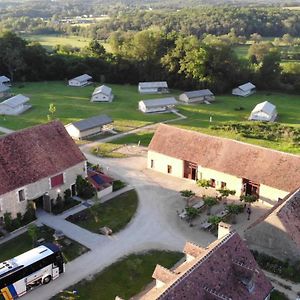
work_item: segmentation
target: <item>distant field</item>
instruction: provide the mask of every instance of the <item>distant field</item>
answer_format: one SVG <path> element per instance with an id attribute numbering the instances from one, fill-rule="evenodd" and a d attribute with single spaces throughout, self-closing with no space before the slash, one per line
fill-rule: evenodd
<path id="1" fill-rule="evenodd" d="M 27 95 L 31 98 L 32 109 L 19 116 L 0 116 L 0 126 L 15 129 L 19 129 L 47 122 L 48 109 L 50 103 L 55 103 L 57 110 L 56 117 L 61 120 L 64 124 L 101 114 L 107 114 L 113 118 L 115 129 L 123 132 L 145 125 L 175 118 L 174 114 L 144 114 L 138 111 L 138 101 L 142 99 L 159 98 L 164 96 L 158 95 L 153 95 L 141 96 L 137 91 L 137 86 L 108 84 L 112 88 L 115 95 L 115 100 L 111 103 L 90 103 L 90 96 L 95 86 L 90 86 L 82 88 L 69 87 L 63 82 L 40 82 L 38 83 L 25 83 L 24 87 L 20 88 L 16 85 L 13 89 L 14 93 L 21 93 Z M 265 140 L 245 138 L 231 132 L 222 132 L 210 129 L 210 125 L 216 125 L 225 123 L 231 121 L 246 121 L 253 107 L 258 103 L 267 100 L 275 104 L 279 113 L 279 117 L 278 121 L 283 124 L 295 126 L 300 128 L 300 96 L 271 92 L 259 92 L 249 97 L 245 98 L 236 97 L 231 95 L 217 95 L 215 103 L 208 105 L 204 104 L 184 105 L 178 105 L 179 112 L 188 117 L 187 119 L 172 123 L 187 129 L 191 129 L 214 135 L 219 135 L 288 152 L 300 153 L 300 149 L 285 142 L 273 142 Z M 140 140 L 143 145 L 147 145 L 151 138 L 151 133 L 142 132 L 139 134 L 131 135 L 123 138 L 116 143 L 136 143 Z M 173 96 L 179 95 L 180 91 L 174 91 Z M 244 110 L 235 110 L 241 106 Z M 212 115 L 212 123 L 208 122 Z"/>
<path id="2" fill-rule="evenodd" d="M 91 40 L 86 38 L 75 36 L 52 35 L 51 35 L 24 35 L 21 37 L 29 41 L 33 41 L 38 42 L 48 50 L 52 50 L 55 46 L 60 45 L 70 45 L 74 47 L 82 48 L 87 46 Z"/>

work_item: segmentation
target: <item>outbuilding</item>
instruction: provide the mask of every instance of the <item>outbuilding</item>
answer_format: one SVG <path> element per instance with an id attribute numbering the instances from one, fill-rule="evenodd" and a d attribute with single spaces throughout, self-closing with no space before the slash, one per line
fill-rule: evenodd
<path id="1" fill-rule="evenodd" d="M 11 84 L 11 83 L 10 79 L 6 76 L 0 76 L 0 86 L 2 84 L 8 86 L 12 85 Z"/>
<path id="2" fill-rule="evenodd" d="M 0 85 L 0 99 L 4 99 L 10 96 L 10 89 L 7 85 L 1 84 Z"/>
<path id="3" fill-rule="evenodd" d="M 139 101 L 139 110 L 145 113 L 164 112 L 170 111 L 170 110 L 174 108 L 177 103 L 176 99 L 173 97 L 169 97 L 167 98 L 153 99 L 147 100 L 143 100 Z"/>
<path id="4" fill-rule="evenodd" d="M 271 103 L 267 101 L 264 101 L 264 102 L 257 104 L 250 114 L 249 120 L 259 121 L 263 121 L 272 122 L 276 120 L 277 114 L 276 106 Z"/>
<path id="5" fill-rule="evenodd" d="M 27 110 L 32 107 L 30 104 L 27 104 L 30 99 L 23 95 L 19 94 L 6 100 L 0 103 L 0 114 L 3 115 L 19 115 Z"/>
<path id="6" fill-rule="evenodd" d="M 188 103 L 204 103 L 208 102 L 208 103 L 215 100 L 215 97 L 213 93 L 208 89 L 204 89 L 202 90 L 198 90 L 185 92 L 183 93 L 179 96 L 179 100 Z"/>
<path id="7" fill-rule="evenodd" d="M 249 82 L 247 83 L 246 83 L 237 87 L 232 90 L 232 94 L 235 95 L 239 96 L 246 97 L 256 92 L 256 86 L 250 82 Z"/>
<path id="8" fill-rule="evenodd" d="M 91 102 L 112 102 L 114 96 L 112 93 L 112 89 L 109 87 L 104 85 L 100 85 L 102 86 L 97 87 L 94 91 L 91 98 Z"/>
<path id="9" fill-rule="evenodd" d="M 69 86 L 79 87 L 83 87 L 92 83 L 92 78 L 91 76 L 87 74 L 83 74 L 83 75 L 77 77 L 69 80 L 68 83 Z"/>
<path id="10" fill-rule="evenodd" d="M 140 82 L 138 86 L 138 89 L 139 93 L 144 94 L 156 94 L 165 93 L 169 93 L 168 85 L 166 81 L 161 81 L 163 82 Z"/>
<path id="11" fill-rule="evenodd" d="M 98 115 L 100 116 L 96 116 L 76 122 L 71 123 L 66 125 L 65 127 L 69 134 L 73 139 L 82 139 L 102 133 L 113 129 L 112 125 L 113 121 L 111 118 L 106 115 Z"/>

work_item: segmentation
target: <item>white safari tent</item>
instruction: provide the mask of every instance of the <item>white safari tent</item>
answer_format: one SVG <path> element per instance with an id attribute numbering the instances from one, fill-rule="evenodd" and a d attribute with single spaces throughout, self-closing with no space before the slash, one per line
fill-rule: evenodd
<path id="1" fill-rule="evenodd" d="M 113 121 L 109 116 L 105 115 L 98 115 L 100 116 L 96 116 L 76 122 L 71 123 L 66 125 L 65 127 L 70 136 L 74 139 L 81 139 L 99 134 L 105 131 L 114 129 L 113 128 L 113 124 L 112 126 Z"/>
<path id="2" fill-rule="evenodd" d="M 4 99 L 10 96 L 10 89 L 7 85 L 1 84 L 0 85 L 0 99 Z"/>
<path id="3" fill-rule="evenodd" d="M 104 85 L 100 85 L 102 86 L 97 87 L 94 91 L 91 98 L 91 102 L 112 102 L 114 96 L 112 93 L 112 89 L 109 87 Z"/>
<path id="4" fill-rule="evenodd" d="M 31 99 L 23 95 L 19 94 L 6 100 L 0 103 L 0 114 L 5 115 L 19 115 L 24 112 L 30 108 L 32 106 L 26 103 Z"/>
<path id="5" fill-rule="evenodd" d="M 237 87 L 232 90 L 232 94 L 235 95 L 239 96 L 246 97 L 256 92 L 256 86 L 254 85 L 250 82 L 246 83 Z"/>
<path id="6" fill-rule="evenodd" d="M 200 102 L 198 103 L 210 102 L 215 100 L 215 97 L 213 93 L 208 89 L 204 89 L 202 90 L 190 91 L 182 93 L 183 94 L 179 95 L 179 100 L 188 103 L 193 103 Z"/>
<path id="7" fill-rule="evenodd" d="M 264 102 L 257 104 L 250 114 L 249 120 L 262 121 L 271 121 L 271 122 L 275 120 L 277 116 L 277 113 L 276 106 L 271 103 L 267 101 L 264 101 Z"/>
<path id="8" fill-rule="evenodd" d="M 79 87 L 83 87 L 87 85 L 91 84 L 92 77 L 91 76 L 87 74 L 83 74 L 83 75 L 77 77 L 69 80 L 68 83 L 69 86 Z"/>
<path id="9" fill-rule="evenodd" d="M 9 78 L 5 76 L 0 76 L 0 86 L 1 84 L 5 85 L 10 86 L 11 83 Z"/>
<path id="10" fill-rule="evenodd" d="M 152 94 L 167 93 L 169 92 L 168 87 L 168 85 L 166 81 L 161 81 L 163 82 L 140 82 L 138 86 L 138 91 L 142 94 Z"/>
<path id="11" fill-rule="evenodd" d="M 167 97 L 169 98 L 153 99 L 147 100 L 143 100 L 139 101 L 139 110 L 145 113 L 164 112 L 166 112 L 173 108 L 177 103 L 176 99 L 173 97 Z"/>

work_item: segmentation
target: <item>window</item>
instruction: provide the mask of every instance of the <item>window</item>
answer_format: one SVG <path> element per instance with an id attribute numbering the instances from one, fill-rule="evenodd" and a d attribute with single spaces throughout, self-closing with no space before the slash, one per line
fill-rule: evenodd
<path id="1" fill-rule="evenodd" d="M 211 179 L 210 182 L 211 187 L 215 188 L 216 186 L 216 184 L 215 179 Z"/>
<path id="2" fill-rule="evenodd" d="M 172 172 L 172 167 L 173 166 L 169 165 L 168 164 L 167 169 L 168 174 L 171 174 Z"/>
<path id="3" fill-rule="evenodd" d="M 20 190 L 18 192 L 18 197 L 20 202 L 25 200 L 25 193 L 24 189 Z"/>
<path id="4" fill-rule="evenodd" d="M 64 182 L 64 178 L 62 173 L 60 174 L 59 174 L 55 176 L 50 179 L 51 184 L 51 188 L 55 188 L 54 187 L 62 185 Z"/>
<path id="5" fill-rule="evenodd" d="M 154 168 L 154 160 L 151 160 L 150 167 L 153 168 Z"/>
<path id="6" fill-rule="evenodd" d="M 222 180 L 221 185 L 222 190 L 223 189 L 226 188 L 227 185 L 225 181 L 224 183 Z"/>

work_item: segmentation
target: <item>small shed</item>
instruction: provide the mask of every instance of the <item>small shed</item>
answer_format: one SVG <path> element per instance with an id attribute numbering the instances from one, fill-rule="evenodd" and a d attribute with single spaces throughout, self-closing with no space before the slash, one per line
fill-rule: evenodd
<path id="1" fill-rule="evenodd" d="M 168 85 L 166 81 L 161 81 L 163 82 L 140 82 L 138 86 L 138 89 L 139 93 L 144 94 L 154 94 L 165 93 L 169 93 Z"/>
<path id="2" fill-rule="evenodd" d="M 176 99 L 173 97 L 169 97 L 167 98 L 153 99 L 147 100 L 143 100 L 139 101 L 139 110 L 145 113 L 160 112 L 166 112 L 173 108 L 174 108 L 177 103 Z"/>
<path id="3" fill-rule="evenodd" d="M 113 178 L 110 177 L 99 171 L 88 169 L 87 172 L 88 177 L 87 178 L 88 180 L 96 190 L 98 199 L 101 199 L 102 197 L 107 195 L 113 192 Z"/>
<path id="4" fill-rule="evenodd" d="M 94 91 L 91 98 L 91 102 L 112 102 L 114 96 L 112 93 L 112 89 L 109 87 L 104 85 L 100 85 L 102 86 L 97 87 Z"/>
<path id="5" fill-rule="evenodd" d="M 247 83 L 246 83 L 237 87 L 232 90 L 232 94 L 235 95 L 239 96 L 246 97 L 256 92 L 256 86 L 250 82 L 249 82 Z"/>
<path id="6" fill-rule="evenodd" d="M 5 86 L 10 86 L 11 84 L 11 83 L 10 79 L 6 76 L 0 76 L 0 84 L 7 85 Z"/>
<path id="7" fill-rule="evenodd" d="M 66 125 L 65 127 L 69 134 L 73 139 L 81 139 L 96 135 L 113 129 L 112 125 L 113 121 L 111 118 L 106 115 L 98 115 L 100 116 L 95 116 L 88 119 L 83 120 L 76 122 L 71 123 Z"/>
<path id="8" fill-rule="evenodd" d="M 1 84 L 0 85 L 0 99 L 4 99 L 10 96 L 10 89 L 7 85 Z"/>
<path id="9" fill-rule="evenodd" d="M 276 120 L 277 114 L 276 106 L 271 103 L 267 101 L 264 101 L 264 102 L 257 104 L 250 114 L 249 120 L 262 121 L 267 121 L 272 122 Z"/>
<path id="10" fill-rule="evenodd" d="M 23 95 L 19 94 L 6 100 L 0 103 L 0 114 L 5 115 L 19 115 L 24 112 L 30 108 L 32 106 L 26 103 L 31 99 Z"/>
<path id="11" fill-rule="evenodd" d="M 208 89 L 204 89 L 202 90 L 198 90 L 185 92 L 180 95 L 179 96 L 179 100 L 188 103 L 201 103 L 210 102 L 215 100 L 215 97 L 213 93 Z"/>
<path id="12" fill-rule="evenodd" d="M 68 83 L 69 86 L 79 87 L 83 87 L 92 83 L 92 78 L 91 76 L 87 74 L 83 74 L 83 75 L 77 77 L 69 80 Z"/>

